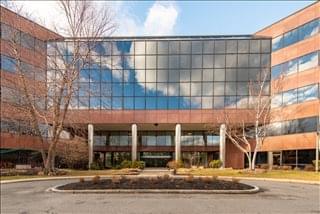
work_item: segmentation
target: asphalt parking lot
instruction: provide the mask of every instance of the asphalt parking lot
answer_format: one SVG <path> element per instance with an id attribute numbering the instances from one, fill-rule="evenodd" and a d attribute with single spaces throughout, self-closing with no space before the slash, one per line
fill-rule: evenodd
<path id="1" fill-rule="evenodd" d="M 295 213 L 303 214 L 306 213 L 320 213 L 320 186 L 308 184 L 288 183 L 265 181 L 243 181 L 241 182 L 259 186 L 262 191 L 256 194 L 226 195 L 228 194 L 75 194 L 46 192 L 47 188 L 57 185 L 72 182 L 72 180 L 54 180 L 50 181 L 42 181 L 1 184 L 1 213 L 51 213 L 114 213 L 119 214 L 134 213 L 138 214 L 151 213 L 172 213 L 177 214 L 216 213 Z"/>

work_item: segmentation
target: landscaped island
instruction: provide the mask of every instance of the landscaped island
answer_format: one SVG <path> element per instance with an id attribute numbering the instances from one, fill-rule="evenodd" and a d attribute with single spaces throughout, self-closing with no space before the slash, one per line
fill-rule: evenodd
<path id="1" fill-rule="evenodd" d="M 112 178 L 100 180 L 100 177 L 95 177 L 91 180 L 86 181 L 81 178 L 79 182 L 67 184 L 59 187 L 56 189 L 63 190 L 93 190 L 124 189 L 147 189 L 156 190 L 154 189 L 162 190 L 166 189 L 179 190 L 179 189 L 184 190 L 249 190 L 254 188 L 254 187 L 238 182 L 238 180 L 227 181 L 225 180 L 218 180 L 215 176 L 211 177 L 194 178 L 193 176 L 189 176 L 184 178 L 175 178 L 164 175 L 165 176 L 151 177 L 136 177 L 116 176 Z"/>

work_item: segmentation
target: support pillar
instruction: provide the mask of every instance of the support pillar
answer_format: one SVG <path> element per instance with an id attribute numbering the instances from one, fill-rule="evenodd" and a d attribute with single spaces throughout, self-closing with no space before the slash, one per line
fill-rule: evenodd
<path id="1" fill-rule="evenodd" d="M 94 128 L 92 124 L 88 124 L 88 153 L 89 151 L 88 157 L 89 162 L 88 165 L 90 170 L 91 165 L 93 162 L 93 140 L 94 132 Z"/>
<path id="2" fill-rule="evenodd" d="M 181 160 L 181 126 L 180 124 L 176 124 L 175 131 L 175 160 L 177 161 Z"/>
<path id="3" fill-rule="evenodd" d="M 221 168 L 225 168 L 226 164 L 225 166 L 226 159 L 225 157 L 226 155 L 226 144 L 225 146 L 226 142 L 226 129 L 225 124 L 222 124 L 220 127 L 220 136 L 219 153 L 219 157 L 222 163 L 222 164 Z"/>
<path id="4" fill-rule="evenodd" d="M 272 151 L 268 151 L 268 164 L 270 171 L 272 169 L 273 165 L 273 152 Z"/>
<path id="5" fill-rule="evenodd" d="M 131 155 L 132 161 L 136 161 L 137 159 L 137 126 L 136 124 L 132 124 L 131 131 L 132 131 L 131 135 L 132 133 L 132 144 Z"/>

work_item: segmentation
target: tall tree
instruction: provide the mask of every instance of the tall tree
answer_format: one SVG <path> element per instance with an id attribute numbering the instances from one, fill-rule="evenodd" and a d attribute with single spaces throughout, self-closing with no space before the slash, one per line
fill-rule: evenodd
<path id="1" fill-rule="evenodd" d="M 68 38 L 66 39 L 61 38 L 48 42 L 48 52 L 52 52 L 47 58 L 47 72 L 46 79 L 38 81 L 29 81 L 30 72 L 26 70 L 20 53 L 20 43 L 17 39 L 17 33 L 12 32 L 10 42 L 10 48 L 11 56 L 14 58 L 17 75 L 13 80 L 17 82 L 13 91 L 23 98 L 23 102 L 16 106 L 20 114 L 26 119 L 30 121 L 33 131 L 39 138 L 43 146 L 48 140 L 49 144 L 46 154 L 45 145 L 41 151 L 44 162 L 45 173 L 50 173 L 54 172 L 55 164 L 55 158 L 57 154 L 57 146 L 65 130 L 69 129 L 72 122 L 72 111 L 70 111 L 72 98 L 79 89 L 78 81 L 81 70 L 96 60 L 91 54 L 95 47 L 97 41 L 104 36 L 110 36 L 114 31 L 116 27 L 110 9 L 106 6 L 96 7 L 95 3 L 90 1 L 59 1 L 58 3 L 64 25 L 55 25 L 54 28 L 56 32 Z M 49 129 L 49 139 L 42 132 L 44 126 Z M 85 39 L 90 37 L 90 42 Z M 31 74 L 37 76 L 41 74 Z M 79 127 L 73 127 L 74 130 Z M 88 88 L 88 94 L 90 93 Z"/>

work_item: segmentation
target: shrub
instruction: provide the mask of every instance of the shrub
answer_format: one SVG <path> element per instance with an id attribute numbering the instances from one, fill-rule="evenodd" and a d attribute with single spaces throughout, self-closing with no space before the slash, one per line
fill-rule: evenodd
<path id="1" fill-rule="evenodd" d="M 209 166 L 211 168 L 220 168 L 222 165 L 222 161 L 218 159 L 219 160 L 214 160 L 210 161 Z"/>
<path id="2" fill-rule="evenodd" d="M 120 168 L 124 169 L 122 168 L 131 168 L 132 162 L 128 160 L 125 160 L 121 162 L 120 167 Z"/>
<path id="3" fill-rule="evenodd" d="M 92 180 L 93 184 L 98 184 L 100 180 L 100 176 L 97 175 L 93 177 Z"/>
<path id="4" fill-rule="evenodd" d="M 111 179 L 112 183 L 119 183 L 120 181 L 120 177 L 118 176 L 113 176 Z"/>
<path id="5" fill-rule="evenodd" d="M 132 161 L 131 168 L 133 168 L 144 169 L 145 167 L 145 162 L 143 161 L 134 161 L 133 163 Z"/>
<path id="6" fill-rule="evenodd" d="M 307 164 L 304 166 L 304 170 L 307 171 L 315 171 L 315 167 L 311 164 Z"/>
<path id="7" fill-rule="evenodd" d="M 214 181 L 215 181 L 219 178 L 218 177 L 214 175 L 210 178 Z"/>
<path id="8" fill-rule="evenodd" d="M 316 167 L 316 160 L 314 160 L 312 162 L 314 167 L 315 165 Z M 320 160 L 318 160 L 318 166 L 320 166 Z"/>
<path id="9" fill-rule="evenodd" d="M 118 169 L 129 168 L 144 169 L 145 167 L 145 162 L 143 161 L 132 161 L 134 162 L 127 160 L 123 160 L 125 161 L 122 161 L 120 165 L 115 167 Z"/>
<path id="10" fill-rule="evenodd" d="M 82 183 L 86 182 L 85 181 L 85 179 L 83 178 L 79 178 L 79 182 Z"/>
<path id="11" fill-rule="evenodd" d="M 171 162 L 170 160 L 167 164 L 167 168 L 171 169 L 175 169 L 182 168 L 184 165 L 182 161 L 181 160 L 177 161 L 173 160 Z"/>
<path id="12" fill-rule="evenodd" d="M 261 164 L 260 167 L 261 169 L 265 169 L 265 170 L 269 169 L 269 164 Z"/>
<path id="13" fill-rule="evenodd" d="M 292 168 L 292 167 L 288 165 L 284 165 L 280 167 L 280 169 L 285 170 L 291 170 Z"/>
<path id="14" fill-rule="evenodd" d="M 93 162 L 90 166 L 90 169 L 93 170 L 100 170 L 104 169 L 103 164 L 99 162 L 95 162 L 97 161 Z"/>

